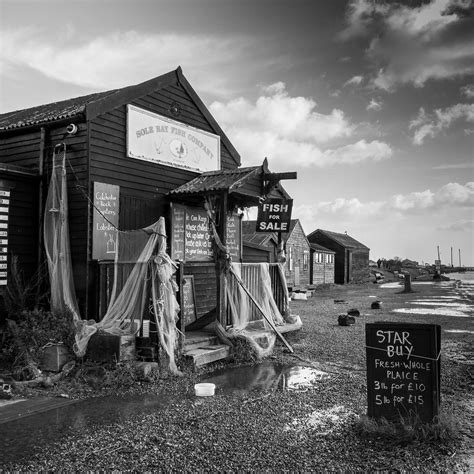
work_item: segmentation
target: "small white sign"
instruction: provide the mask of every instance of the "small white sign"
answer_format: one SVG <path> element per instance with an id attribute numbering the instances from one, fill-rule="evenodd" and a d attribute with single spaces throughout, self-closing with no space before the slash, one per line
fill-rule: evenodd
<path id="1" fill-rule="evenodd" d="M 1 264 L 0 265 L 0 270 L 6 270 L 8 268 L 7 264 L 3 263 Z"/>
<path id="2" fill-rule="evenodd" d="M 6 286 L 7 284 L 7 280 L 0 280 L 0 286 Z"/>
<path id="3" fill-rule="evenodd" d="M 4 221 L 8 221 L 8 215 L 0 215 L 0 220 Z"/>
<path id="4" fill-rule="evenodd" d="M 4 196 L 9 197 L 10 195 L 10 191 L 2 190 L 0 190 L 0 196 Z"/>
<path id="5" fill-rule="evenodd" d="M 188 169 L 202 172 L 220 170 L 220 136 L 208 132 L 128 104 L 127 127 L 127 155 L 130 157 L 162 164 L 169 166 Z"/>
<path id="6" fill-rule="evenodd" d="M 0 261 L 5 261 L 3 262 L 7 261 L 7 256 L 5 255 L 0 255 Z"/>
<path id="7" fill-rule="evenodd" d="M 0 223 L 0 229 L 8 229 L 8 223 Z M 0 215 L 0 219 L 1 221 L 1 217 Z"/>
<path id="8" fill-rule="evenodd" d="M 7 205 L 9 205 L 9 201 L 10 203 L 9 199 L 0 199 L 0 204 Z"/>
<path id="9" fill-rule="evenodd" d="M 8 239 L 0 239 L 0 245 L 8 245 Z"/>

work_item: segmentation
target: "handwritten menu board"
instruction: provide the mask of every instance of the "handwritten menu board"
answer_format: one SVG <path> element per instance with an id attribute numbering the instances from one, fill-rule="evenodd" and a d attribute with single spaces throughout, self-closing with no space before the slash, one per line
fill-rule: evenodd
<path id="1" fill-rule="evenodd" d="M 441 330 L 439 325 L 393 323 L 372 323 L 366 325 L 367 383 L 368 405 L 368 415 L 375 418 L 397 419 L 401 416 L 418 415 L 423 422 L 431 422 L 439 413 L 440 390 L 440 363 L 439 354 L 441 343 Z"/>
<path id="2" fill-rule="evenodd" d="M 213 261 L 212 242 L 209 227 L 209 222 L 207 214 L 205 210 L 200 208 L 181 205 L 172 203 L 171 208 L 171 225 L 172 233 L 171 256 L 174 260 L 191 261 Z M 241 218 L 237 215 L 227 216 L 227 233 L 226 237 L 228 250 L 234 261 L 240 261 L 241 257 Z"/>
<path id="3" fill-rule="evenodd" d="M 8 264 L 8 222 L 9 218 L 10 196 L 10 190 L 4 189 L 0 189 L 0 286 L 7 286 Z"/>
<path id="4" fill-rule="evenodd" d="M 209 230 L 209 224 L 206 210 L 187 208 L 185 214 L 185 261 L 212 261 L 213 257 L 212 248 Z"/>
<path id="5" fill-rule="evenodd" d="M 182 287 L 181 312 L 184 319 L 184 327 L 196 321 L 197 317 L 195 297 L 194 276 L 192 275 L 183 275 Z"/>
<path id="6" fill-rule="evenodd" d="M 94 202 L 93 221 L 92 244 L 92 258 L 98 260 L 114 260 L 116 254 L 117 234 L 117 230 L 119 223 L 119 196 L 120 190 L 119 186 L 97 182 L 94 182 Z"/>
<path id="7" fill-rule="evenodd" d="M 176 260 L 184 260 L 185 236 L 184 224 L 185 216 L 185 210 L 184 206 L 172 203 L 171 205 L 172 221 L 171 231 L 172 249 L 172 257 Z"/>

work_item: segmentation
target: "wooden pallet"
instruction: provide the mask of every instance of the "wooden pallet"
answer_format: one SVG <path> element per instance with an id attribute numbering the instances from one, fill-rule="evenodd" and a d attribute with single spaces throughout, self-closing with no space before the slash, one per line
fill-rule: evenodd
<path id="1" fill-rule="evenodd" d="M 230 347 L 219 343 L 218 339 L 214 334 L 200 331 L 186 333 L 185 338 L 185 342 L 183 351 L 183 355 L 192 360 L 194 367 L 198 368 L 213 362 L 227 358 L 230 354 Z"/>

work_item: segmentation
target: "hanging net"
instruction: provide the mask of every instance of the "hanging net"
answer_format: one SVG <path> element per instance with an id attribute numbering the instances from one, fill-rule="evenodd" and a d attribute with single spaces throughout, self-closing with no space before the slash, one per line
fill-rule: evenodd
<path id="1" fill-rule="evenodd" d="M 164 218 L 160 218 L 155 224 L 143 229 L 132 231 L 118 231 L 116 260 L 114 266 L 114 283 L 107 311 L 100 322 L 93 321 L 83 322 L 78 326 L 75 351 L 77 355 L 84 355 L 90 338 L 95 333 L 99 333 L 123 336 L 137 333 L 141 327 L 144 313 L 149 312 L 156 325 L 160 346 L 169 361 L 169 370 L 175 374 L 180 374 L 176 364 L 175 356 L 178 343 L 178 330 L 176 326 L 179 311 L 179 307 L 176 297 L 177 286 L 174 280 L 175 266 L 166 252 L 166 238 Z"/>
<path id="2" fill-rule="evenodd" d="M 114 267 L 114 281 L 109 303 L 105 316 L 98 322 L 92 320 L 86 321 L 81 319 L 76 299 L 72 271 L 72 265 L 69 241 L 66 160 L 66 149 L 64 145 L 60 148 L 56 147 L 53 156 L 53 167 L 46 205 L 44 220 L 44 240 L 51 287 L 51 310 L 57 312 L 68 312 L 72 314 L 76 330 L 74 353 L 80 357 L 85 355 L 89 339 L 96 333 L 101 333 L 121 336 L 137 334 L 141 326 L 144 313 L 148 312 L 156 325 L 160 346 L 169 361 L 169 368 L 172 373 L 180 374 L 175 361 L 175 355 L 178 343 L 178 330 L 175 324 L 178 318 L 179 306 L 176 297 L 177 286 L 174 280 L 175 266 L 166 252 L 166 236 L 164 218 L 160 218 L 157 222 L 146 228 L 133 231 L 117 231 L 117 249 Z"/>
<path id="3" fill-rule="evenodd" d="M 65 164 L 66 156 L 66 146 L 54 148 L 52 175 L 46 201 L 44 217 L 44 243 L 50 279 L 51 295 L 50 305 L 53 312 L 70 312 L 76 322 L 80 319 L 73 281 L 69 234 L 68 215 L 67 182 L 67 177 Z"/>

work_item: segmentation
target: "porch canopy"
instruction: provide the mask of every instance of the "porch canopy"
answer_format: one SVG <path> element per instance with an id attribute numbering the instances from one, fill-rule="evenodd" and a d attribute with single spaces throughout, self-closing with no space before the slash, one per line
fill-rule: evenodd
<path id="1" fill-rule="evenodd" d="M 181 186 L 169 192 L 168 196 L 171 200 L 184 202 L 197 205 L 202 205 L 204 196 L 228 196 L 228 207 L 248 207 L 257 206 L 261 199 L 265 197 L 271 197 L 289 199 L 290 197 L 281 185 L 279 180 L 286 179 L 296 179 L 296 172 L 278 173 L 271 173 L 268 168 L 268 162 L 266 157 L 263 164 L 259 166 L 205 172 Z"/>

